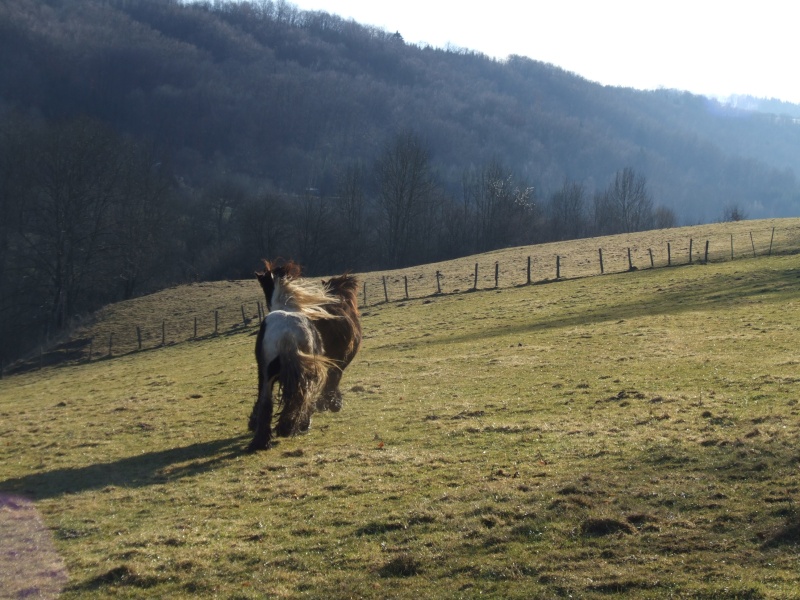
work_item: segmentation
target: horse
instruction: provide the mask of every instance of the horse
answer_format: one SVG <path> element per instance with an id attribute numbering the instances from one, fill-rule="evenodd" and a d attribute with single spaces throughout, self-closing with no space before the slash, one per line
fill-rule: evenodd
<path id="1" fill-rule="evenodd" d="M 362 339 L 362 332 L 357 301 L 358 280 L 352 274 L 346 273 L 322 282 L 327 293 L 339 299 L 340 301 L 323 306 L 326 310 L 337 318 L 322 318 L 313 322 L 322 339 L 326 356 L 334 362 L 327 375 L 327 381 L 317 402 L 317 410 L 337 412 L 342 409 L 342 396 L 339 390 L 339 384 L 344 370 L 351 362 L 359 350 Z"/>
<path id="2" fill-rule="evenodd" d="M 260 326 L 255 349 L 258 371 L 259 390 L 249 423 L 254 436 L 248 448 L 250 452 L 272 446 L 273 388 L 277 382 L 281 391 L 281 409 L 275 431 L 277 436 L 288 437 L 308 430 L 316 398 L 326 386 L 329 372 L 336 368 L 334 360 L 325 357 L 323 337 L 312 324 L 319 319 L 338 319 L 326 307 L 336 306 L 341 300 L 327 292 L 324 287 L 300 279 L 300 266 L 292 262 L 274 265 L 264 260 L 265 270 L 256 274 L 265 294 L 268 313 Z"/>

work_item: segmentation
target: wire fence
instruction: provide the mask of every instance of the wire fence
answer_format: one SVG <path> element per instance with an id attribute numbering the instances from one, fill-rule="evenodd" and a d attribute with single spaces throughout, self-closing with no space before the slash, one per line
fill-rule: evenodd
<path id="1" fill-rule="evenodd" d="M 720 233 L 720 226 L 688 228 L 530 246 L 494 251 L 475 258 L 463 258 L 436 264 L 384 272 L 361 274 L 360 303 L 363 308 L 395 302 L 483 290 L 515 287 L 609 274 L 800 252 L 800 225 L 785 227 L 745 228 L 740 223 L 731 225 L 731 231 Z M 60 363 L 104 359 L 186 342 L 248 331 L 254 334 L 265 315 L 264 299 L 259 286 L 248 282 L 229 282 L 235 289 L 238 302 L 207 310 L 179 309 L 162 318 L 143 310 L 138 324 L 129 324 L 136 317 L 126 316 L 124 329 L 111 318 L 107 324 L 100 316 L 97 326 L 87 328 L 84 334 L 26 361 L 23 368 L 8 367 L 7 373 Z M 203 288 L 199 283 L 196 290 L 212 297 L 216 292 Z M 194 285 L 184 292 L 190 295 Z M 186 307 L 198 304 L 186 301 Z"/>
<path id="2" fill-rule="evenodd" d="M 701 236 L 671 237 L 665 230 L 661 235 L 629 236 L 629 244 L 619 244 L 619 236 L 520 248 L 482 255 L 474 264 L 466 265 L 467 259 L 451 261 L 453 268 L 446 262 L 434 270 L 406 269 L 389 273 L 368 274 L 362 277 L 361 301 L 364 306 L 436 295 L 536 284 L 608 274 L 693 264 L 699 264 L 798 252 L 800 248 L 800 226 L 784 228 L 775 227 Z"/>

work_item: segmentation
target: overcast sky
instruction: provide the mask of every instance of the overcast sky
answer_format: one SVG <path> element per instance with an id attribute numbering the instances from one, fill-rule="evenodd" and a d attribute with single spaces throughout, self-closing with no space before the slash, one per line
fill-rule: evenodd
<path id="1" fill-rule="evenodd" d="M 423 43 L 438 47 L 450 45 L 472 49 L 497 58 L 517 54 L 553 64 L 602 84 L 648 89 L 666 87 L 715 96 L 741 94 L 780 99 L 800 104 L 800 78 L 798 74 L 800 23 L 792 0 L 761 0 L 754 2 L 735 0 L 495 0 L 476 2 L 461 0 L 289 0 L 303 10 L 322 10 L 367 25 L 377 26 L 390 32 L 399 31 L 407 43 Z"/>

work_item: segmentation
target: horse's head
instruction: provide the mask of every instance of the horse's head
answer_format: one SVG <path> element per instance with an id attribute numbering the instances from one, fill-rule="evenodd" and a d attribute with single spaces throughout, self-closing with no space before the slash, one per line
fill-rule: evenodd
<path id="1" fill-rule="evenodd" d="M 293 261 L 292 260 L 286 261 L 282 259 L 278 259 L 275 264 L 272 265 L 272 271 L 274 279 L 290 280 L 299 279 L 301 276 L 301 266 Z"/>
<path id="2" fill-rule="evenodd" d="M 273 261 L 263 260 L 265 270 L 256 272 L 256 276 L 261 286 L 265 296 L 268 312 L 272 307 L 272 301 L 277 281 L 289 281 L 300 278 L 301 274 L 301 267 L 293 261 L 288 261 L 280 258 Z"/>

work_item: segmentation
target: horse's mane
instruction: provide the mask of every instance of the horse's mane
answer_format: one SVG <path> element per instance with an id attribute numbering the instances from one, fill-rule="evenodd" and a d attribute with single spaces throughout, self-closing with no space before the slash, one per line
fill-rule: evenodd
<path id="1" fill-rule="evenodd" d="M 292 275 L 287 273 L 276 280 L 274 301 L 275 305 L 273 309 L 284 308 L 300 312 L 311 320 L 337 318 L 337 315 L 330 312 L 330 308 L 341 303 L 340 298 L 329 293 L 324 287 L 314 282 L 302 279 L 295 279 Z"/>
<path id="2" fill-rule="evenodd" d="M 329 294 L 332 294 L 340 299 L 341 303 L 336 312 L 348 312 L 345 308 L 349 309 L 350 316 L 357 317 L 359 313 L 357 301 L 358 281 L 355 276 L 347 273 L 333 277 L 327 281 L 323 281 L 323 285 Z"/>

